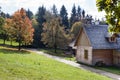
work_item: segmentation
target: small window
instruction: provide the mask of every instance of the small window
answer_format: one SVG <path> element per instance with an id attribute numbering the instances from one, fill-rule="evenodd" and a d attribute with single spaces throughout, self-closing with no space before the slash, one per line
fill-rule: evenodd
<path id="1" fill-rule="evenodd" d="M 111 42 L 115 42 L 116 40 L 116 38 L 115 37 L 111 37 Z"/>
<path id="2" fill-rule="evenodd" d="M 114 37 L 110 37 L 109 40 L 109 42 L 116 42 L 116 38 Z"/>
<path id="3" fill-rule="evenodd" d="M 88 59 L 88 50 L 84 50 L 84 58 L 87 59 Z"/>

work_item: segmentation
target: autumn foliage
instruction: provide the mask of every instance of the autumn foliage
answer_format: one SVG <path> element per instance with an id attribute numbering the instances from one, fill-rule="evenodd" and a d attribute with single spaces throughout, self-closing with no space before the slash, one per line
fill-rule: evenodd
<path id="1" fill-rule="evenodd" d="M 4 31 L 4 42 L 5 44 L 5 40 L 8 38 L 11 42 L 11 46 L 12 45 L 12 41 L 15 37 L 14 38 L 15 32 L 13 26 L 12 22 L 13 23 L 12 19 L 8 18 L 5 20 L 5 23 L 3 27 Z"/>
<path id="2" fill-rule="evenodd" d="M 33 38 L 34 28 L 32 26 L 32 21 L 29 21 L 31 20 L 27 17 L 26 12 L 22 7 L 21 9 L 17 11 L 13 14 L 11 18 L 6 18 L 4 21 L 2 17 L 0 17 L 0 26 L 1 24 L 0 29 L 0 35 L 2 35 L 4 42 L 5 45 L 5 40 L 9 40 L 11 41 L 11 45 L 12 45 L 12 41 L 16 41 L 19 42 L 19 51 L 21 47 L 21 45 L 28 45 L 32 43 L 33 42 Z M 4 26 L 3 24 L 4 22 Z"/>
<path id="3" fill-rule="evenodd" d="M 44 25 L 43 29 L 43 33 L 41 34 L 43 43 L 48 47 L 53 48 L 55 49 L 55 53 L 56 53 L 56 49 L 59 48 L 65 48 L 68 44 L 70 40 L 69 39 L 69 35 L 66 34 L 64 30 L 64 27 L 60 25 L 60 23 L 59 18 L 54 18 L 56 19 L 51 19 L 51 21 L 49 21 L 43 24 Z"/>
<path id="4" fill-rule="evenodd" d="M 20 49 L 21 44 L 26 44 L 24 45 L 29 44 L 33 41 L 33 35 L 34 29 L 32 27 L 32 23 L 26 15 L 26 13 L 24 9 L 22 7 L 21 10 L 16 11 L 18 12 L 15 12 L 12 18 L 13 22 L 13 26 L 15 30 L 16 35 L 15 35 L 19 43 L 19 51 Z"/>

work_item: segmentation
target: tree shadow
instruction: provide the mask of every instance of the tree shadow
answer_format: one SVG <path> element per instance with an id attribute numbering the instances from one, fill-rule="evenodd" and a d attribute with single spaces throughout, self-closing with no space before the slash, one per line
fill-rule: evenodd
<path id="1" fill-rule="evenodd" d="M 25 50 L 22 50 L 18 51 L 18 49 L 14 48 L 2 48 L 1 50 L 0 48 L 0 52 L 4 54 L 30 54 L 30 52 Z"/>
<path id="2" fill-rule="evenodd" d="M 5 44 L 0 44 L 0 46 L 12 48 L 18 48 L 18 46 L 11 45 Z"/>

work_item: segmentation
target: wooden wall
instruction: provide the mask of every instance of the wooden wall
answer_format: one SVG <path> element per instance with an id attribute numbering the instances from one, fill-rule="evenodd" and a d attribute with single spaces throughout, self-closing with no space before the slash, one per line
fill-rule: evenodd
<path id="1" fill-rule="evenodd" d="M 85 33 L 84 28 L 80 33 L 78 38 L 75 44 L 77 46 L 91 46 L 90 42 L 87 35 L 86 36 L 86 31 Z"/>
<path id="2" fill-rule="evenodd" d="M 92 65 L 92 49 L 88 36 L 87 36 L 85 31 L 83 28 L 82 31 L 80 33 L 76 43 L 75 43 L 77 47 L 76 54 L 76 59 L 79 63 L 80 62 L 87 64 Z M 85 51 L 86 49 L 88 52 L 88 59 L 86 59 L 84 58 L 85 54 L 84 55 Z"/>
<path id="3" fill-rule="evenodd" d="M 79 62 L 84 63 L 90 65 L 92 65 L 92 47 L 86 46 L 78 46 L 77 49 L 76 53 L 77 52 L 76 56 L 76 60 Z M 85 54 L 84 50 L 88 50 L 88 59 L 85 59 L 84 57 L 85 55 L 84 52 Z"/>
<path id="4" fill-rule="evenodd" d="M 114 51 L 113 58 L 113 64 L 116 66 L 120 67 L 120 51 Z"/>
<path id="5" fill-rule="evenodd" d="M 93 64 L 94 65 L 97 63 L 95 62 L 102 61 L 107 65 L 113 65 L 113 50 L 109 49 L 94 49 L 93 52 L 92 58 L 93 56 L 93 62 L 92 60 Z"/>

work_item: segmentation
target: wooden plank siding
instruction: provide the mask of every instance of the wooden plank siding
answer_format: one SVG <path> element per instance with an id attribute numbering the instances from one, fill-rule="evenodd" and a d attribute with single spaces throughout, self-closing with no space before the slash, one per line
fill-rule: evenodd
<path id="1" fill-rule="evenodd" d="M 93 62 L 92 60 L 94 66 L 96 63 L 96 62 L 100 61 L 104 61 L 102 62 L 105 63 L 107 65 L 113 65 L 113 50 L 111 49 L 93 49 L 93 56 L 92 54 Z"/>
<path id="2" fill-rule="evenodd" d="M 77 49 L 76 60 L 79 62 L 84 63 L 90 65 L 92 65 L 92 47 L 86 46 L 78 46 Z M 85 57 L 85 50 L 89 51 L 88 52 L 87 59 Z"/>
<path id="3" fill-rule="evenodd" d="M 80 32 L 79 33 L 78 38 L 77 36 L 77 41 L 75 42 L 75 46 L 91 46 L 91 44 L 87 35 L 84 29 L 82 28 Z"/>
<path id="4" fill-rule="evenodd" d="M 113 64 L 116 66 L 120 67 L 120 51 L 114 51 L 113 58 Z"/>
<path id="5" fill-rule="evenodd" d="M 77 45 L 76 56 L 76 60 L 79 62 L 86 63 L 84 64 L 92 65 L 92 49 L 91 44 L 87 35 L 84 29 L 82 28 L 78 36 L 77 40 L 75 44 L 76 47 Z M 87 59 L 85 59 L 85 50 L 89 51 L 88 52 L 88 53 L 87 57 L 86 55 Z"/>

